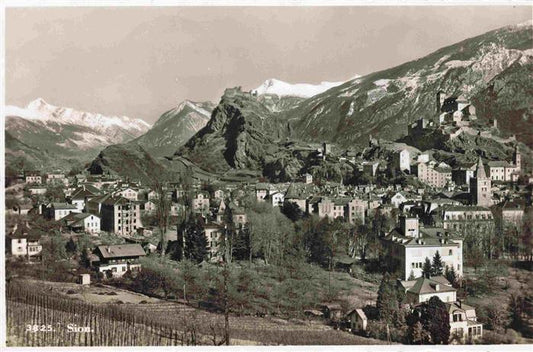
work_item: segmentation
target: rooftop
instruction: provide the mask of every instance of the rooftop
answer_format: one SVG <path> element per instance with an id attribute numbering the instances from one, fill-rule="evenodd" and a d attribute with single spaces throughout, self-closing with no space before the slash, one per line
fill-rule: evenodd
<path id="1" fill-rule="evenodd" d="M 146 256 L 146 254 L 143 248 L 138 244 L 123 244 L 119 245 L 107 245 L 109 246 L 103 245 L 97 247 L 97 251 L 101 254 L 102 258 L 107 259 L 126 257 Z"/>
<path id="2" fill-rule="evenodd" d="M 418 295 L 425 294 L 445 292 L 454 292 L 457 290 L 452 287 L 450 283 L 445 278 L 440 276 L 428 278 L 424 277 L 418 278 L 411 287 L 407 289 L 407 291 Z"/>

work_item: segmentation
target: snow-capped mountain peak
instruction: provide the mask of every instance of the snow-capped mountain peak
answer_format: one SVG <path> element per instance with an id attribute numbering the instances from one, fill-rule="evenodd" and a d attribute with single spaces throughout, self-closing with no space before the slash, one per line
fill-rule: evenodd
<path id="1" fill-rule="evenodd" d="M 65 107 L 58 107 L 48 103 L 42 98 L 37 98 L 29 103 L 25 108 L 10 106 L 5 106 L 5 116 L 8 117 L 6 127 L 18 137 L 28 127 L 22 121 L 29 121 L 36 130 L 59 135 L 64 134 L 65 141 L 59 141 L 57 145 L 67 144 L 74 145 L 83 150 L 104 146 L 109 144 L 126 142 L 141 135 L 150 129 L 151 125 L 140 119 L 134 119 L 124 116 L 107 116 L 97 113 L 85 112 Z"/>
<path id="2" fill-rule="evenodd" d="M 85 112 L 66 107 L 58 107 L 48 103 L 42 98 L 37 98 L 28 104 L 25 109 L 14 106 L 6 106 L 6 116 L 16 116 L 28 120 L 39 121 L 45 124 L 51 122 L 64 125 L 77 125 L 91 128 L 103 133 L 109 129 L 122 129 L 134 135 L 141 134 L 147 131 L 152 126 L 141 119 L 134 119 L 124 116 L 107 116 L 97 113 Z"/>
<path id="3" fill-rule="evenodd" d="M 48 106 L 49 105 L 43 98 L 39 97 L 28 104 L 26 108 L 30 110 L 40 110 L 44 107 Z"/>
<path id="4" fill-rule="evenodd" d="M 323 81 L 318 84 L 298 83 L 293 84 L 273 78 L 265 81 L 265 82 L 251 92 L 260 95 L 294 96 L 295 97 L 308 98 L 314 96 L 339 85 L 343 84 L 345 82 L 331 82 Z"/>

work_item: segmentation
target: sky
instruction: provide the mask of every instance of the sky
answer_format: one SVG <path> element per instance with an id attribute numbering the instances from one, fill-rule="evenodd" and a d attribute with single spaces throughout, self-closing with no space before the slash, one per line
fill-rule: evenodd
<path id="1" fill-rule="evenodd" d="M 39 97 L 54 105 L 110 115 L 124 115 L 154 123 L 162 113 L 173 108 L 184 100 L 218 102 L 226 87 L 240 86 L 245 90 L 255 89 L 267 79 L 274 78 L 293 83 L 318 83 L 322 81 L 341 81 L 391 67 L 426 55 L 440 48 L 494 29 L 531 20 L 531 6 L 393 7 L 137 7 L 103 8 L 6 8 L 6 104 L 22 107 Z"/>

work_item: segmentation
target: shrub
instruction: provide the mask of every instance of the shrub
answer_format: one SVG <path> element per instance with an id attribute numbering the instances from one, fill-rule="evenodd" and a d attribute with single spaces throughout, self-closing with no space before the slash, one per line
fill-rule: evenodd
<path id="1" fill-rule="evenodd" d="M 149 303 L 145 300 L 143 300 L 138 303 L 140 304 L 145 304 Z"/>
<path id="2" fill-rule="evenodd" d="M 507 329 L 507 330 L 504 334 L 488 330 L 485 330 L 481 341 L 482 344 L 514 344 L 523 343 L 522 339 L 519 334 L 515 330 L 511 329 Z"/>
<path id="3" fill-rule="evenodd" d="M 384 321 L 377 320 L 379 321 L 369 321 L 367 327 L 367 335 L 370 337 L 381 340 L 386 341 L 388 340 L 387 331 L 387 323 Z M 392 324 L 388 324 L 388 329 L 391 341 L 398 342 L 403 342 L 405 334 L 406 333 L 404 328 L 397 328 Z"/>
<path id="4" fill-rule="evenodd" d="M 111 291 L 107 293 L 107 295 L 112 296 L 118 295 L 117 294 L 117 293 L 113 291 Z"/>
<path id="5" fill-rule="evenodd" d="M 69 289 L 69 290 L 65 293 L 70 295 L 71 294 L 76 294 L 76 291 L 75 291 L 71 289 Z"/>

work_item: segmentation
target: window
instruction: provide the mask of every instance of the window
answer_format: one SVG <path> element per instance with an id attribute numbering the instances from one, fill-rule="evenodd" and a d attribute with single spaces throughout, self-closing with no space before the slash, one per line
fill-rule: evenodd
<path id="1" fill-rule="evenodd" d="M 451 249 L 450 248 L 449 253 L 450 256 L 453 255 L 453 250 Z"/>

